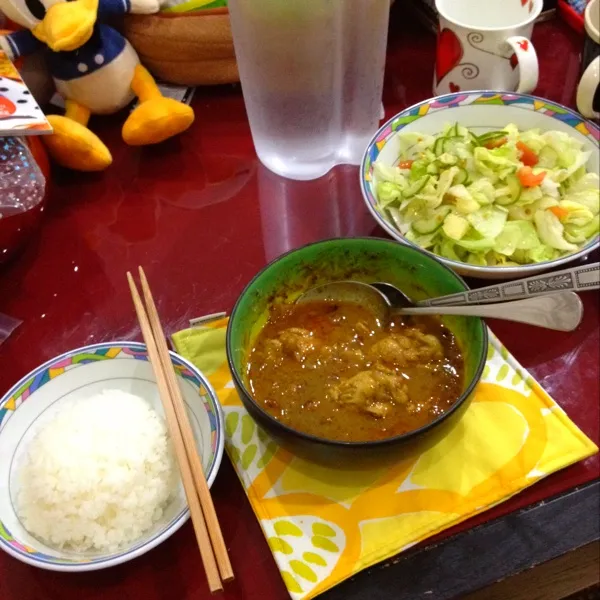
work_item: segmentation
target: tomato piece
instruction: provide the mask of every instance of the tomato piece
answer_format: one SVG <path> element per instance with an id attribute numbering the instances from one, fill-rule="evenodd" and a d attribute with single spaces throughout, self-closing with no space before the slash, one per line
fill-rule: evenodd
<path id="1" fill-rule="evenodd" d="M 523 142 L 518 141 L 516 145 L 517 148 L 520 152 L 520 159 L 522 163 L 526 166 L 532 167 L 538 164 L 539 158 L 537 154 Z"/>
<path id="2" fill-rule="evenodd" d="M 548 209 L 560 220 L 563 220 L 568 214 L 567 210 L 559 206 L 553 206 Z"/>
<path id="3" fill-rule="evenodd" d="M 414 160 L 403 160 L 405 161 L 401 161 L 398 165 L 400 169 L 410 169 L 412 165 L 414 162 Z"/>
<path id="4" fill-rule="evenodd" d="M 491 150 L 492 149 L 498 148 L 502 146 L 507 143 L 507 138 L 505 137 L 501 137 L 503 138 L 495 139 L 491 140 L 484 144 L 484 147 Z"/>
<path id="5" fill-rule="evenodd" d="M 517 171 L 517 175 L 522 186 L 525 187 L 535 187 L 541 184 L 544 179 L 546 175 L 546 172 L 541 172 L 538 174 L 534 174 L 530 166 L 524 166 Z"/>

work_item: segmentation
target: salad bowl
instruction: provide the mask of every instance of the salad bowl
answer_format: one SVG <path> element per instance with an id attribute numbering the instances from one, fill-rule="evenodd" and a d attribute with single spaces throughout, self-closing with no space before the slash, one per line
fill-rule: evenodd
<path id="1" fill-rule="evenodd" d="M 486 279 L 512 279 L 530 276 L 583 258 L 599 246 L 598 223 L 599 128 L 568 108 L 531 95 L 490 91 L 473 91 L 445 95 L 419 103 L 396 115 L 380 128 L 365 151 L 360 172 L 362 194 L 369 211 L 385 231 L 399 242 L 415 246 L 433 255 L 461 275 Z M 532 162 L 533 174 L 539 174 L 546 165 L 547 180 L 535 191 L 523 176 L 531 172 L 526 155 L 515 152 L 515 147 L 524 149 L 522 138 L 538 151 Z M 442 175 L 451 166 L 453 194 L 464 195 L 463 200 L 445 196 L 443 191 L 435 198 L 435 193 L 443 187 Z M 573 199 L 585 202 L 585 213 L 569 213 L 574 208 Z M 558 131 L 550 149 L 545 133 Z M 474 194 L 473 184 L 488 193 L 485 203 L 483 194 Z M 477 161 L 482 156 L 486 161 L 480 172 Z"/>

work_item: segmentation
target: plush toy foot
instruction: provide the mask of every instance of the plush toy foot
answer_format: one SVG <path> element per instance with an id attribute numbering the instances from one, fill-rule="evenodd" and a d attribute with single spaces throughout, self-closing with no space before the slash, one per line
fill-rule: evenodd
<path id="1" fill-rule="evenodd" d="M 189 106 L 176 100 L 159 96 L 145 101 L 135 108 L 126 121 L 123 127 L 122 133 L 124 141 L 130 145 L 138 146 L 158 143 L 184 131 L 191 125 L 194 119 L 194 112 Z"/>
<path id="2" fill-rule="evenodd" d="M 52 115 L 47 117 L 55 132 L 49 136 L 41 136 L 53 159 L 62 166 L 81 171 L 99 171 L 104 169 L 112 163 L 112 157 L 108 149 L 100 139 L 85 126 L 67 117 Z"/>

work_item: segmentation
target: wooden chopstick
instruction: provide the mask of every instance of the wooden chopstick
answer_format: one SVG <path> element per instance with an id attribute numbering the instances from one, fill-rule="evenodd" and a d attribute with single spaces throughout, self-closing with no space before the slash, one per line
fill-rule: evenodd
<path id="1" fill-rule="evenodd" d="M 169 387 L 170 396 L 174 407 L 198 494 L 222 580 L 227 581 L 234 579 L 234 575 L 212 499 L 205 476 L 185 406 L 168 351 L 163 330 L 148 282 L 143 269 L 139 267 L 140 281 L 151 329 L 155 339 L 159 354 Z"/>
<path id="2" fill-rule="evenodd" d="M 221 591 L 223 588 L 207 530 L 198 495 L 194 486 L 194 480 L 173 404 L 170 398 L 170 390 L 146 312 L 131 273 L 127 272 L 127 276 L 134 305 L 151 364 L 154 371 L 168 426 L 175 450 L 184 488 L 191 514 L 197 541 L 211 592 Z"/>

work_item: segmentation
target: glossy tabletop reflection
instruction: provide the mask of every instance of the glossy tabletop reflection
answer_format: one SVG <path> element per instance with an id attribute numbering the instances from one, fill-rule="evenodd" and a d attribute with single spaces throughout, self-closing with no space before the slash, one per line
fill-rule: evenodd
<path id="1" fill-rule="evenodd" d="M 245 285 L 262 266 L 285 251 L 312 241 L 335 236 L 381 235 L 360 198 L 357 167 L 340 167 L 315 182 L 297 182 L 281 179 L 263 168 L 256 159 L 239 86 L 197 90 L 193 104 L 197 120 L 189 132 L 154 149 L 127 148 L 120 138 L 121 117 L 97 119 L 93 125 L 114 154 L 114 165 L 103 174 L 85 175 L 56 171 L 43 228 L 22 254 L 0 269 L 0 312 L 22 319 L 23 323 L 0 348 L 0 394 L 38 364 L 66 350 L 93 342 L 141 339 L 124 273 L 143 264 L 151 284 L 167 332 L 186 327 L 190 318 L 230 309 Z M 106 571 L 76 575 L 40 571 L 0 553 L 0 597 L 4 600 L 171 600 L 208 598 L 208 590 L 190 523 L 164 544 L 137 560 Z M 584 292 L 585 320 L 576 332 L 566 334 L 501 322 L 490 324 L 505 345 L 560 404 L 583 431 L 599 443 L 598 363 L 599 357 L 598 293 Z M 264 537 L 228 459 L 224 460 L 212 492 L 237 577 L 220 597 L 229 599 L 268 600 L 288 597 Z M 392 15 L 384 101 L 387 117 L 431 95 L 435 39 L 405 15 L 397 2 Z M 541 59 L 541 81 L 536 94 L 572 106 L 579 69 L 580 39 L 558 21 L 537 25 L 533 39 Z M 599 461 L 598 455 L 553 475 L 509 501 L 459 526 L 464 530 L 599 477 Z M 452 535 L 459 527 L 442 534 Z"/>

